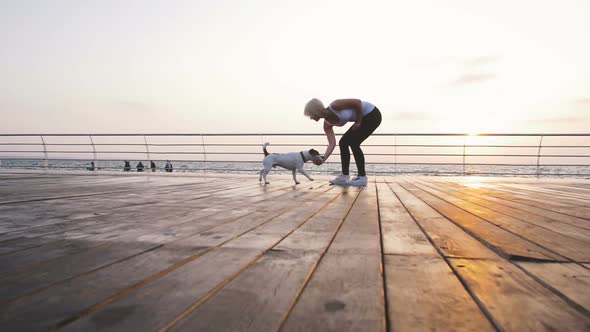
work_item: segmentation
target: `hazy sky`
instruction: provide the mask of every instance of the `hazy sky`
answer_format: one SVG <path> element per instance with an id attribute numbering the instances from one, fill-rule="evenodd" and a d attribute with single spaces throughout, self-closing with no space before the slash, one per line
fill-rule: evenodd
<path id="1" fill-rule="evenodd" d="M 376 104 L 385 116 L 380 132 L 590 132 L 590 0 L 560 0 L 458 1 L 422 0 L 406 1 L 282 0 L 134 1 L 129 0 L 61 1 L 0 0 L 0 133 L 33 132 L 106 132 L 321 132 L 321 125 L 302 116 L 304 104 L 314 96 L 326 101 L 350 97 L 364 99 Z"/>

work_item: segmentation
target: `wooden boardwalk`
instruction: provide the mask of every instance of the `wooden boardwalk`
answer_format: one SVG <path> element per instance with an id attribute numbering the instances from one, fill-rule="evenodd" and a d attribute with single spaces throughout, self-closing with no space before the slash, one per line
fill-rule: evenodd
<path id="1" fill-rule="evenodd" d="M 582 179 L 545 179 L 403 176 L 374 178 L 366 189 L 328 186 L 325 175 L 294 187 L 288 176 L 270 175 L 271 184 L 261 187 L 256 176 L 142 174 L 10 172 L 0 171 L 0 331 L 352 331 L 590 331 L 590 181 Z"/>

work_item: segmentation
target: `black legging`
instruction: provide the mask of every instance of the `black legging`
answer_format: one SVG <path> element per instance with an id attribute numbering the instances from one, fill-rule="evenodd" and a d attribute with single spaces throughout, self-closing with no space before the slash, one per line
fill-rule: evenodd
<path id="1" fill-rule="evenodd" d="M 342 174 L 349 175 L 350 154 L 349 147 L 352 149 L 359 176 L 366 176 L 365 169 L 365 161 L 363 152 L 360 147 L 361 143 L 374 132 L 381 122 L 382 118 L 379 110 L 376 106 L 372 111 L 363 117 L 361 125 L 358 129 L 354 130 L 350 129 L 342 136 L 339 142 L 342 170 Z"/>

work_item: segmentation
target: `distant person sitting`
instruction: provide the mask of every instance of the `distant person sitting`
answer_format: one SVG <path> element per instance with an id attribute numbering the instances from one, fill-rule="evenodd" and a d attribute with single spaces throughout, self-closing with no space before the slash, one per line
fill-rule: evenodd
<path id="1" fill-rule="evenodd" d="M 171 160 L 167 160 L 166 164 L 165 165 L 165 171 L 167 172 L 171 172 L 173 171 L 173 167 L 171 162 L 169 161 Z"/>
<path id="2" fill-rule="evenodd" d="M 124 163 L 124 171 L 130 171 L 131 168 L 130 163 L 129 161 L 124 161 L 125 165 Z"/>
<path id="3" fill-rule="evenodd" d="M 144 166 L 140 160 L 136 167 L 137 168 L 137 172 L 143 172 L 144 170 Z"/>
<path id="4" fill-rule="evenodd" d="M 87 170 L 92 171 L 96 170 L 95 169 L 95 163 L 93 162 L 91 162 L 89 167 L 87 167 Z"/>
<path id="5" fill-rule="evenodd" d="M 156 164 L 152 161 L 150 161 L 150 167 L 152 171 L 152 172 L 156 172 Z"/>

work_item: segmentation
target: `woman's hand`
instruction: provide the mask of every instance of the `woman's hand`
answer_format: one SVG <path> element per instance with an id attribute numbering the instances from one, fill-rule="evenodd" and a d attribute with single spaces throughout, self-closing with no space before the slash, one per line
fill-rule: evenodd
<path id="1" fill-rule="evenodd" d="M 355 122 L 351 127 L 351 130 L 358 130 L 356 129 L 360 128 L 361 124 L 361 121 L 359 121 Z"/>

